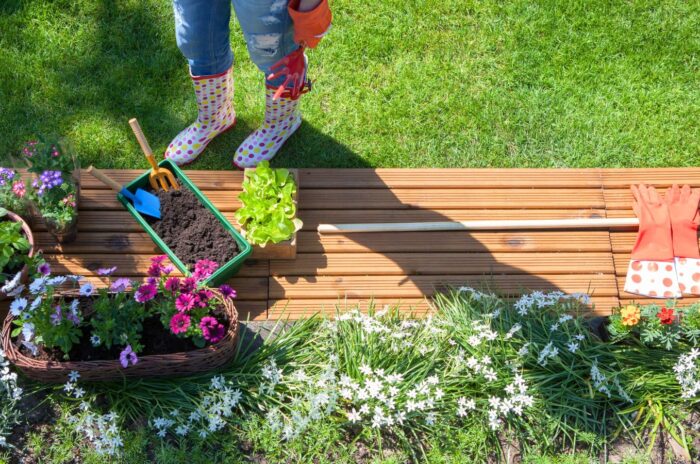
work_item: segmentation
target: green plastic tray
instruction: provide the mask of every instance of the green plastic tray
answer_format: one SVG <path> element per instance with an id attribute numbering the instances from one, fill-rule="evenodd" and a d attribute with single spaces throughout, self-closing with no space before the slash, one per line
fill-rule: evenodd
<path id="1" fill-rule="evenodd" d="M 224 228 L 229 231 L 236 241 L 239 248 L 239 254 L 219 268 L 216 272 L 205 281 L 206 285 L 217 286 L 223 283 L 236 274 L 252 251 L 252 247 L 236 230 L 231 224 L 198 188 L 192 182 L 177 165 L 166 159 L 160 162 L 159 166 L 169 169 L 183 186 L 190 189 L 195 195 L 215 216 L 221 223 Z M 157 234 L 140 213 L 136 211 L 132 204 L 120 194 L 117 194 L 117 198 L 144 229 L 161 250 L 167 254 L 173 264 L 186 276 L 192 275 L 184 264 Z M 137 187 L 146 190 L 150 189 L 149 177 L 150 169 L 125 186 L 134 193 Z"/>

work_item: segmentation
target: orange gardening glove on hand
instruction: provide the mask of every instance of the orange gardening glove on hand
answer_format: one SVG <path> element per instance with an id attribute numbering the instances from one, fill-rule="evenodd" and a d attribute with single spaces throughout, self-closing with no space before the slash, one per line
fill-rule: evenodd
<path id="1" fill-rule="evenodd" d="M 681 293 L 700 295 L 700 251 L 698 247 L 698 238 L 697 234 L 699 221 L 698 206 L 700 202 L 700 190 L 691 188 L 687 184 L 681 188 L 677 185 L 673 185 L 666 193 L 665 199 L 669 209 L 671 222 L 673 241 L 673 249 L 677 274 Z"/>
<path id="2" fill-rule="evenodd" d="M 295 42 L 302 46 L 307 46 L 314 49 L 329 29 L 332 21 L 332 14 L 327 0 L 323 0 L 313 9 L 309 11 L 299 11 L 300 0 L 290 0 L 288 7 L 288 11 L 294 24 L 294 38 Z"/>
<path id="3" fill-rule="evenodd" d="M 631 187 L 634 198 L 633 209 L 640 222 L 638 236 L 632 252 L 627 274 L 624 290 L 629 293 L 656 298 L 677 298 L 681 295 L 675 267 L 672 240 L 671 223 L 668 205 L 658 194 L 654 188 L 642 185 Z"/>

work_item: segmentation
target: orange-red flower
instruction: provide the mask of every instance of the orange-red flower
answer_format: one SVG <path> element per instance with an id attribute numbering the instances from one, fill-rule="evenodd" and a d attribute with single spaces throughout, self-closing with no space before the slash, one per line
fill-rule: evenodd
<path id="1" fill-rule="evenodd" d="M 660 311 L 657 313 L 657 317 L 658 317 L 661 324 L 665 325 L 669 325 L 673 323 L 675 318 L 674 310 L 670 308 L 662 307 Z"/>

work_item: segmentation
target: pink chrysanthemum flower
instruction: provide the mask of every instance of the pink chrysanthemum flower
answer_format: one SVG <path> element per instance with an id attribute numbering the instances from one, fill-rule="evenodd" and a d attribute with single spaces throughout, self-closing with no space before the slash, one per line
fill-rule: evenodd
<path id="1" fill-rule="evenodd" d="M 166 280 L 165 285 L 165 289 L 169 291 L 174 294 L 180 290 L 180 279 L 177 277 L 171 277 Z"/>
<path id="2" fill-rule="evenodd" d="M 12 190 L 15 195 L 20 198 L 24 197 L 26 193 L 26 187 L 23 181 L 17 181 L 12 184 Z"/>
<path id="3" fill-rule="evenodd" d="M 190 316 L 184 313 L 176 313 L 171 319 L 170 324 L 171 333 L 176 334 L 185 333 L 191 324 Z"/>
<path id="4" fill-rule="evenodd" d="M 191 294 L 183 293 L 177 297 L 175 304 L 178 311 L 183 312 L 191 310 L 196 305 L 196 300 L 195 296 Z"/>
<path id="5" fill-rule="evenodd" d="M 215 272 L 219 265 L 215 261 L 207 260 L 199 260 L 195 265 L 195 270 L 192 276 L 198 281 L 202 281 L 209 277 Z"/>
<path id="6" fill-rule="evenodd" d="M 197 285 L 197 281 L 192 277 L 187 277 L 182 281 L 181 286 L 181 292 L 186 293 L 191 293 L 196 289 Z"/>

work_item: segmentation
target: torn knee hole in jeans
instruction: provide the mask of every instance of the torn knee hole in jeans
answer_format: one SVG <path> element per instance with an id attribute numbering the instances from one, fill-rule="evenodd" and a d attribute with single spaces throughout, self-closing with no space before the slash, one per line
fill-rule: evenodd
<path id="1" fill-rule="evenodd" d="M 252 50 L 262 55 L 269 56 L 274 56 L 278 52 L 282 35 L 278 33 L 268 33 L 266 34 L 251 34 L 248 39 L 248 42 Z"/>

